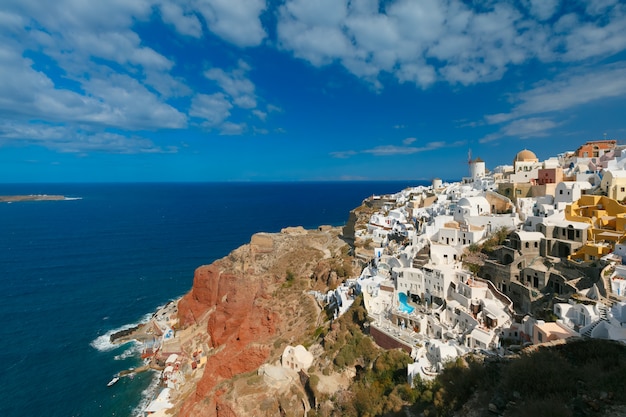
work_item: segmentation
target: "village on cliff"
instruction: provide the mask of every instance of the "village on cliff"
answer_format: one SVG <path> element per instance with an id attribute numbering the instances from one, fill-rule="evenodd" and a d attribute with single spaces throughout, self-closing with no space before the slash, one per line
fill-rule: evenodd
<path id="1" fill-rule="evenodd" d="M 512 156 L 512 165 L 499 166 L 489 171 L 481 158 L 469 159 L 469 176 L 459 182 L 447 183 L 435 178 L 431 185 L 408 188 L 394 194 L 368 197 L 362 205 L 369 212 L 366 223 L 353 222 L 344 228 L 344 238 L 353 242 L 355 262 L 362 266 L 360 277 L 347 279 L 336 289 L 325 293 L 310 292 L 338 316 L 345 312 L 360 292 L 370 318 L 369 333 L 383 348 L 402 348 L 415 360 L 407 369 L 408 381 L 433 379 L 447 362 L 471 352 L 489 356 L 505 355 L 541 345 L 563 343 L 568 338 L 598 338 L 626 342 L 626 207 L 626 150 L 614 140 L 589 141 L 571 151 L 540 161 L 531 150 L 523 150 Z M 199 340 L 194 356 L 184 363 L 175 354 L 166 360 L 163 378 L 167 387 L 146 409 L 147 414 L 157 413 L 171 407 L 169 390 L 176 390 L 187 372 L 206 364 L 206 355 Z M 156 344 L 173 352 L 186 342 L 184 334 L 174 334 L 172 328 L 176 318 L 175 305 L 169 305 L 166 310 L 155 313 L 155 329 L 161 340 Z M 314 357 L 301 346 L 286 346 L 281 366 L 298 371 L 309 367 Z M 272 368 L 264 368 L 268 372 L 278 372 Z"/>

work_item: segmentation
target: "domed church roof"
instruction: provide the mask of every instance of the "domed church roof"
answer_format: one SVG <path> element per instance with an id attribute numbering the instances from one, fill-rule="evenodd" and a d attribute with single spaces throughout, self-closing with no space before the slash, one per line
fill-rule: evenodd
<path id="1" fill-rule="evenodd" d="M 519 152 L 518 152 L 514 160 L 514 162 L 537 162 L 538 160 L 537 156 L 532 151 L 525 149 Z"/>

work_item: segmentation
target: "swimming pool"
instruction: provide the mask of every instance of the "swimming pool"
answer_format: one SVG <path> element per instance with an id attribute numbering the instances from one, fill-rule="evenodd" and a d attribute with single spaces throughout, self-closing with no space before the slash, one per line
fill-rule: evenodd
<path id="1" fill-rule="evenodd" d="M 407 301 L 407 297 L 405 293 L 399 293 L 398 296 L 399 304 L 400 302 L 399 309 L 401 311 L 409 314 L 413 312 L 415 308 L 411 306 L 408 305 Z"/>

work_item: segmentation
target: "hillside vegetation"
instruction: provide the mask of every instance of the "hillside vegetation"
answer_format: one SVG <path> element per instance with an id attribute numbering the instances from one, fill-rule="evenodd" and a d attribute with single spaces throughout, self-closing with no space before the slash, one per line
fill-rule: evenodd
<path id="1" fill-rule="evenodd" d="M 367 331 L 366 315 L 361 300 L 357 300 L 350 311 L 334 324 L 324 339 L 325 354 L 333 359 L 334 370 L 352 366 L 356 371 L 350 388 L 324 399 L 308 416 L 357 416 L 361 417 L 380 416 L 491 416 L 498 415 L 514 417 L 535 416 L 571 417 L 576 416 L 626 416 L 626 346 L 615 342 L 600 340 L 576 340 L 559 346 L 541 347 L 511 358 L 486 357 L 470 355 L 448 364 L 438 378 L 431 382 L 419 382 L 415 388 L 406 383 L 406 366 L 412 359 L 400 350 L 385 351 L 377 347 L 361 330 Z"/>

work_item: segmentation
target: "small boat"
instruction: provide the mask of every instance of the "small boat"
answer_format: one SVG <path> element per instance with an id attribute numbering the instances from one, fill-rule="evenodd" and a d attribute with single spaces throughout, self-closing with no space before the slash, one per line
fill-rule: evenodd
<path id="1" fill-rule="evenodd" d="M 112 380 L 107 383 L 108 388 L 109 387 L 113 385 L 117 382 L 118 382 L 120 378 L 119 376 L 116 376 L 112 378 Z"/>

